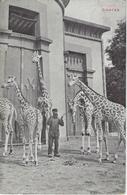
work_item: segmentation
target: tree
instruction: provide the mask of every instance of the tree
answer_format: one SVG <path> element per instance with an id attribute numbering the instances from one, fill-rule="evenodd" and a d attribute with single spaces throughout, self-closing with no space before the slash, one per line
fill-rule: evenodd
<path id="1" fill-rule="evenodd" d="M 106 79 L 107 95 L 109 100 L 117 102 L 124 105 L 125 105 L 125 100 L 126 82 L 126 72 L 125 74 L 126 66 L 126 25 L 125 21 L 121 21 L 118 25 L 118 27 L 115 31 L 114 37 L 109 42 L 110 45 L 106 48 L 106 53 L 108 54 L 109 58 L 109 60 L 111 60 L 114 67 L 109 69 L 110 68 L 106 68 Z"/>
<path id="2" fill-rule="evenodd" d="M 118 69 L 121 70 L 123 70 L 124 72 L 125 68 L 126 60 L 125 62 L 126 52 L 126 25 L 125 21 L 120 21 L 122 22 L 118 23 L 118 28 L 115 30 L 115 34 L 112 40 L 109 40 L 109 44 L 111 44 L 106 48 L 106 52 L 109 56 L 109 60 L 111 60 L 113 65 Z"/>
<path id="3" fill-rule="evenodd" d="M 110 68 L 106 68 L 106 81 L 107 95 L 108 99 L 114 102 L 116 102 L 124 105 L 125 106 L 126 97 L 125 94 L 126 90 L 125 87 L 126 73 L 121 71 L 114 67 L 115 68 L 108 69 Z"/>

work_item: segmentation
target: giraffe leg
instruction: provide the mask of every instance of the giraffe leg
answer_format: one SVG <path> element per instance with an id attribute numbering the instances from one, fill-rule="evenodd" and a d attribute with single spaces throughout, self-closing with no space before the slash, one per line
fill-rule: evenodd
<path id="1" fill-rule="evenodd" d="M 118 122 L 119 121 L 115 122 L 115 125 L 117 129 L 120 134 L 119 140 L 118 143 L 115 154 L 114 153 L 114 158 L 113 163 L 117 163 L 116 162 L 118 158 L 118 153 L 121 142 L 123 139 L 124 145 L 125 147 L 126 139 L 125 132 L 126 128 L 125 130 L 125 124 L 124 123 L 126 122 L 120 122 L 122 121 Z"/>
<path id="2" fill-rule="evenodd" d="M 33 139 L 31 138 L 29 142 L 29 146 L 30 154 L 30 161 L 34 162 L 34 156 L 32 150 L 33 143 Z"/>
<path id="3" fill-rule="evenodd" d="M 12 121 L 12 119 L 10 123 L 9 121 L 10 124 L 9 125 L 10 139 L 10 149 L 9 154 L 12 154 L 13 152 L 13 132 Z"/>
<path id="4" fill-rule="evenodd" d="M 90 136 L 91 134 L 92 124 L 91 126 L 92 120 L 92 114 L 90 110 L 86 110 L 86 115 L 85 113 L 86 117 L 87 123 L 86 136 Z"/>
<path id="5" fill-rule="evenodd" d="M 8 127 L 10 135 L 10 149 L 9 154 L 12 154 L 13 152 L 13 129 L 12 124 L 13 114 L 14 110 L 11 110 L 11 111 L 8 121 Z"/>
<path id="6" fill-rule="evenodd" d="M 85 148 L 84 149 L 85 144 L 84 140 L 85 142 L 84 138 L 85 140 L 85 135 L 84 122 L 84 116 L 81 112 L 81 119 L 82 131 L 82 135 L 81 133 L 82 137 L 82 140 L 81 153 L 84 154 Z"/>
<path id="7" fill-rule="evenodd" d="M 81 136 L 82 134 L 82 142 L 81 149 L 81 153 L 84 154 L 84 149 L 85 151 L 84 146 L 84 140 L 85 132 L 82 132 Z"/>
<path id="8" fill-rule="evenodd" d="M 108 127 L 106 122 L 104 122 L 103 135 L 103 139 L 105 144 L 106 154 L 106 160 L 110 161 L 109 160 L 109 152 L 108 145 L 108 141 L 107 137 L 108 131 L 107 132 Z"/>
<path id="9" fill-rule="evenodd" d="M 5 145 L 4 149 L 3 156 L 7 156 L 7 150 L 8 146 L 9 134 L 8 127 L 7 123 L 9 122 L 5 121 L 3 125 L 3 127 L 5 131 Z"/>
<path id="10" fill-rule="evenodd" d="M 12 154 L 13 152 L 13 131 L 11 131 L 10 134 L 10 149 L 9 154 Z"/>
<path id="11" fill-rule="evenodd" d="M 118 158 L 118 154 L 117 154 L 119 150 L 120 145 L 122 140 L 121 136 L 120 136 L 116 150 L 115 155 L 114 153 L 114 158 L 113 163 L 117 163 L 116 162 Z"/>
<path id="12" fill-rule="evenodd" d="M 88 141 L 87 154 L 90 154 L 91 152 L 91 147 L 90 142 L 91 136 L 92 122 L 92 113 L 90 109 L 88 107 L 86 110 L 85 116 L 86 114 L 87 125 L 86 134 L 88 137 Z"/>
<path id="13" fill-rule="evenodd" d="M 7 131 L 5 134 L 5 146 L 3 154 L 3 156 L 7 156 L 7 150 L 9 137 L 9 133 Z"/>
<path id="14" fill-rule="evenodd" d="M 38 134 L 38 145 L 37 147 L 40 151 L 41 149 L 41 130 Z"/>
<path id="15" fill-rule="evenodd" d="M 41 133 L 42 129 L 43 119 L 42 115 L 38 115 L 37 118 L 38 116 L 37 121 L 37 126 L 35 140 L 35 166 L 39 165 L 38 164 L 37 151 L 37 149 L 41 149 Z"/>
<path id="16" fill-rule="evenodd" d="M 104 136 L 103 139 L 105 144 L 106 154 L 106 160 L 109 161 L 109 156 L 108 143 L 107 136 Z"/>
<path id="17" fill-rule="evenodd" d="M 86 137 L 88 137 L 88 145 L 87 150 L 87 154 L 91 154 L 91 146 L 90 142 L 91 136 L 90 135 Z"/>
<path id="18" fill-rule="evenodd" d="M 99 141 L 99 160 L 98 158 L 99 163 L 102 163 L 102 139 L 103 141 L 102 136 L 103 138 L 102 131 L 102 125 L 100 120 L 98 118 L 97 125 L 99 136 L 98 134 L 99 139 L 98 137 Z"/>
<path id="19" fill-rule="evenodd" d="M 37 135 L 35 138 L 35 166 L 37 166 L 38 165 L 37 152 L 38 139 Z"/>
<path id="20" fill-rule="evenodd" d="M 27 148 L 26 157 L 25 165 L 27 165 L 29 162 L 30 150 L 30 141 L 29 144 L 26 148 Z"/>
<path id="21" fill-rule="evenodd" d="M 40 151 L 41 149 L 41 137 L 43 125 L 43 117 L 41 116 L 42 117 L 38 120 L 37 131 L 38 143 L 38 147 L 37 147 Z"/>
<path id="22" fill-rule="evenodd" d="M 24 136 L 23 138 L 23 164 L 27 163 L 26 162 L 26 140 Z"/>
<path id="23" fill-rule="evenodd" d="M 96 139 L 96 152 L 98 155 L 99 151 L 99 140 L 98 137 L 99 139 L 98 135 L 98 131 L 96 127 L 96 121 L 94 116 L 92 119 L 92 125 Z"/>
<path id="24" fill-rule="evenodd" d="M 96 153 L 99 153 L 99 141 L 98 136 L 99 138 L 98 134 L 98 130 L 97 132 L 96 139 Z"/>
<path id="25" fill-rule="evenodd" d="M 27 161 L 29 161 L 29 160 L 33 162 L 34 161 L 34 155 L 33 155 L 33 133 L 34 133 L 34 123 L 33 123 L 33 125 L 28 125 L 28 132 L 29 132 L 29 147 L 28 147 L 28 152 L 27 152 Z M 34 122 L 34 121 L 33 121 Z"/>
<path id="26" fill-rule="evenodd" d="M 102 163 L 102 138 L 99 137 L 99 160 L 98 158 L 99 163 Z"/>
<path id="27" fill-rule="evenodd" d="M 23 148 L 23 152 L 22 161 L 25 166 L 26 164 L 26 144 L 25 131 L 25 126 L 22 115 L 21 114 L 20 112 L 20 116 L 19 120 L 20 118 L 19 123 L 19 128 L 22 133 L 22 138 Z"/>

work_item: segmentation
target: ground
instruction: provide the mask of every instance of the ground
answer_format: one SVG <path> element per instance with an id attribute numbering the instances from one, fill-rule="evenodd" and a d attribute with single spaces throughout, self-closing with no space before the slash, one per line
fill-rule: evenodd
<path id="1" fill-rule="evenodd" d="M 2 157 L 2 153 L 3 147 L 0 148 L 0 194 L 11 193 L 21 194 L 26 193 L 33 194 L 31 193 L 42 194 L 120 194 L 125 193 L 125 166 L 124 164 L 125 160 L 125 156 L 122 144 L 119 151 L 119 158 L 117 163 L 115 164 L 112 163 L 113 157 L 113 153 L 115 149 L 117 141 L 117 137 L 111 137 L 110 135 L 109 139 L 110 161 L 106 162 L 104 159 L 102 164 L 97 163 L 97 155 L 95 152 L 95 140 L 93 136 L 92 141 L 92 155 L 86 155 L 88 154 L 82 155 L 80 152 L 81 138 L 74 138 L 67 141 L 61 141 L 60 145 L 60 149 L 61 157 L 59 158 L 56 157 L 50 160 L 47 155 L 47 145 L 43 145 L 42 150 L 38 152 L 39 166 L 35 167 L 31 162 L 28 166 L 23 166 L 22 161 L 22 146 L 15 146 L 14 148 L 15 154 L 7 157 Z M 105 153 L 103 153 L 103 158 L 105 158 Z"/>

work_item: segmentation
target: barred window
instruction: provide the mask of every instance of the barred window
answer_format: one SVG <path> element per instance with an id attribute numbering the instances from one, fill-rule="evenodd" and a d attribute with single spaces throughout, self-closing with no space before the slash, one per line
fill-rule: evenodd
<path id="1" fill-rule="evenodd" d="M 30 10 L 25 9 L 13 6 L 9 6 L 9 26 L 8 28 L 14 32 L 30 35 L 35 35 L 36 25 L 36 24 L 38 20 L 38 16 L 39 14 Z"/>

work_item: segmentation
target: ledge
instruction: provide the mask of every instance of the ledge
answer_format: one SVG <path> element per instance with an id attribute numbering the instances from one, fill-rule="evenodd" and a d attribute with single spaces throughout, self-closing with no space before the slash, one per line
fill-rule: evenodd
<path id="1" fill-rule="evenodd" d="M 82 35 L 74 33 L 68 32 L 64 32 L 65 35 L 71 36 L 79 38 L 86 39 L 90 40 L 97 41 L 101 42 L 102 40 L 99 38 L 92 37 L 90 36 Z"/>
<path id="2" fill-rule="evenodd" d="M 49 39 L 44 37 L 39 36 L 39 37 L 29 35 L 18 33 L 13 32 L 12 34 L 11 32 L 11 37 L 15 37 L 29 40 L 34 41 L 39 41 L 44 42 L 48 45 L 52 43 L 52 40 Z"/>
<path id="3" fill-rule="evenodd" d="M 12 32 L 12 30 L 10 30 L 0 29 L 0 34 L 6 34 L 10 35 Z"/>
<path id="4" fill-rule="evenodd" d="M 24 34 L 13 32 L 12 31 L 11 37 L 13 37 L 25 39 L 35 41 L 36 39 L 36 37 L 34 36 Z"/>
<path id="5" fill-rule="evenodd" d="M 92 69 L 87 69 L 86 72 L 90 73 L 88 74 L 92 74 L 96 71 Z"/>
<path id="6" fill-rule="evenodd" d="M 50 39 L 39 36 L 40 37 L 36 37 L 36 41 L 39 41 L 44 42 L 48 45 L 52 43 L 53 41 Z"/>
<path id="7" fill-rule="evenodd" d="M 67 66 L 66 68 L 65 66 L 66 69 L 70 71 L 79 72 L 83 73 L 84 71 L 90 74 L 92 74 L 96 71 L 92 69 L 83 70 L 79 70 L 78 68 L 78 70 L 74 68 L 71 67 L 71 68 Z"/>
<path id="8" fill-rule="evenodd" d="M 67 21 L 76 23 L 91 27 L 94 27 L 99 29 L 103 32 L 110 31 L 110 27 L 109 27 L 102 25 L 94 23 L 93 23 L 86 21 L 74 18 L 66 16 L 64 16 L 64 20 Z"/>
<path id="9" fill-rule="evenodd" d="M 9 30 L 0 30 L 0 44 L 5 44 L 10 46 L 11 47 L 23 48 L 25 49 L 32 50 L 36 48 L 36 49 L 41 50 L 47 52 L 49 52 L 49 46 L 52 42 L 52 40 L 51 40 L 46 37 L 42 37 L 40 36 L 38 37 L 24 34 L 13 32 Z"/>

